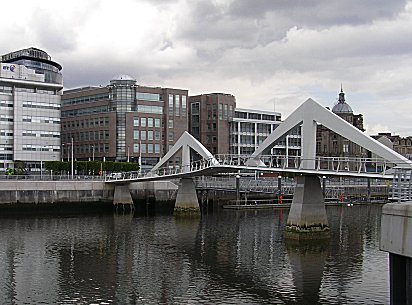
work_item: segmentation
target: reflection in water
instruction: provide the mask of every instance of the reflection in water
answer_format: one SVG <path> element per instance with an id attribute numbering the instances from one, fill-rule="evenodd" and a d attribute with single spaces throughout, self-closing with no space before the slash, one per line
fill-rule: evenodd
<path id="1" fill-rule="evenodd" d="M 331 239 L 325 243 L 294 244 L 283 240 L 283 231 L 287 218 L 288 210 L 254 211 L 220 211 L 198 218 L 183 219 L 170 216 L 142 217 L 123 215 L 104 215 L 93 217 L 78 216 L 62 217 L 0 218 L 0 294 L 7 304 L 91 304 L 183 304 L 201 303 L 226 304 L 340 304 L 344 303 L 363 304 L 379 304 L 388 303 L 387 253 L 379 251 L 380 206 L 356 206 L 352 207 L 332 207 L 327 209 L 328 218 L 331 228 Z"/>

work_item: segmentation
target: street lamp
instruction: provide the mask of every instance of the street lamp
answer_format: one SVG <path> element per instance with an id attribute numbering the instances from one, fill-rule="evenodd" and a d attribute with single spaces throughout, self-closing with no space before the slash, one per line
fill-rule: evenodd
<path id="1" fill-rule="evenodd" d="M 43 165 L 43 160 L 42 155 L 43 149 L 49 147 L 45 145 L 46 146 L 42 146 L 40 150 L 40 173 L 41 179 L 42 181 Z"/>
<path id="2" fill-rule="evenodd" d="M 129 150 L 129 146 L 127 146 L 127 161 L 129 164 L 130 157 Z"/>
<path id="3" fill-rule="evenodd" d="M 73 153 L 74 155 L 73 151 L 74 147 L 73 149 L 73 136 L 71 139 L 71 175 L 73 180 L 74 176 L 73 178 L 74 172 L 74 158 Z"/>
<path id="4" fill-rule="evenodd" d="M 62 146 L 61 155 L 61 160 L 63 163 L 64 159 L 64 148 L 65 144 L 63 143 L 60 145 Z"/>

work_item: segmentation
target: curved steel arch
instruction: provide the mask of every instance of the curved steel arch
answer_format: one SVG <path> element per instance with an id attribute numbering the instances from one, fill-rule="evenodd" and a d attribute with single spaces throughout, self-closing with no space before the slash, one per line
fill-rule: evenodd
<path id="1" fill-rule="evenodd" d="M 317 123 L 321 124 L 338 134 L 342 136 L 388 161 L 397 165 L 397 166 L 411 168 L 412 162 L 398 153 L 387 147 L 376 140 L 370 137 L 346 121 L 329 110 L 325 108 L 313 100 L 309 98 L 300 106 L 265 139 L 252 155 L 249 164 L 261 164 L 259 157 L 265 152 L 273 148 L 277 140 L 287 135 L 289 131 L 302 124 L 302 142 L 301 147 L 302 168 L 307 169 L 315 169 L 316 145 L 316 131 Z"/>

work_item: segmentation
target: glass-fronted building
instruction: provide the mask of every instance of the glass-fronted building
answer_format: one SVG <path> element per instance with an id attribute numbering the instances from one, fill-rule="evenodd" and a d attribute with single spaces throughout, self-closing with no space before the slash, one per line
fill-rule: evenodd
<path id="1" fill-rule="evenodd" d="M 63 88 L 62 68 L 60 64 L 54 62 L 46 52 L 35 48 L 29 48 L 2 55 L 0 59 L 0 169 L 14 168 L 17 163 L 29 171 L 39 171 L 43 161 L 58 161 L 60 157 L 60 122 L 61 92 Z"/>
<path id="2" fill-rule="evenodd" d="M 188 128 L 188 90 L 154 87 L 139 86 L 133 77 L 126 75 L 118 75 L 113 78 L 107 86 L 77 88 L 64 91 L 62 99 L 62 149 L 64 158 L 71 158 L 71 144 L 73 140 L 73 155 L 76 160 L 101 160 L 138 162 L 141 158 L 142 170 L 151 169 Z M 179 155 L 172 161 L 178 164 L 180 160 Z"/>
<path id="3" fill-rule="evenodd" d="M 244 154 L 248 155 L 252 154 L 265 139 L 278 127 L 281 122 L 281 114 L 277 112 L 264 111 L 248 109 L 236 108 L 234 117 L 231 123 L 230 132 L 230 154 Z M 295 156 L 300 155 L 301 147 L 301 131 L 299 126 L 294 129 L 287 135 L 283 138 L 279 140 L 271 150 L 270 154 L 278 155 Z"/>

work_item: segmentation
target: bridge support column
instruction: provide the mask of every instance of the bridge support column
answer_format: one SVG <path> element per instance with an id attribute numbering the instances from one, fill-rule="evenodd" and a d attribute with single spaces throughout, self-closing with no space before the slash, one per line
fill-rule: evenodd
<path id="1" fill-rule="evenodd" d="M 120 205 L 124 208 L 129 208 L 127 209 L 134 210 L 134 206 L 132 198 L 130 193 L 129 186 L 128 184 L 116 184 L 114 190 L 114 197 L 113 204 L 117 209 Z"/>
<path id="2" fill-rule="evenodd" d="M 290 239 L 304 240 L 305 239 L 318 239 L 329 238 L 329 228 L 321 185 L 318 177 L 314 175 L 305 175 L 301 176 L 298 176 L 293 199 L 285 231 L 285 238 Z"/>
<path id="3" fill-rule="evenodd" d="M 175 214 L 200 214 L 200 209 L 196 191 L 194 181 L 190 178 L 181 178 L 180 181 L 180 185 L 177 193 L 174 211 Z"/>
<path id="4" fill-rule="evenodd" d="M 401 304 L 412 305 L 412 201 L 400 203 L 391 203 L 384 205 L 382 209 L 381 226 L 381 232 L 380 249 L 389 252 L 390 294 L 390 303 L 394 305 Z"/>

